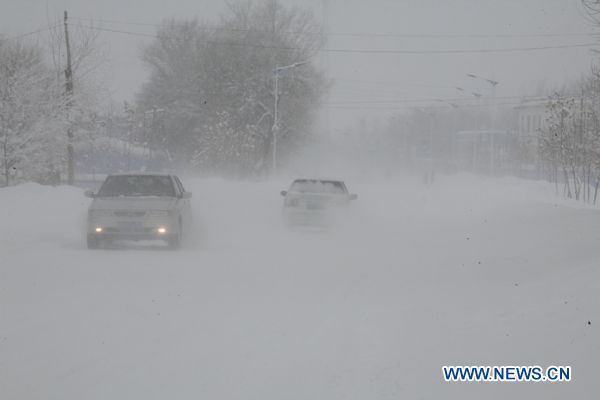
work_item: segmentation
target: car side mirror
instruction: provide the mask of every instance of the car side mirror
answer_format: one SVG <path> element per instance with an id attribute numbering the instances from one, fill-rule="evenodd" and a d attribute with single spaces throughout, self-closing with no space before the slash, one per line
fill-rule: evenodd
<path id="1" fill-rule="evenodd" d="M 84 192 L 84 196 L 88 198 L 95 198 L 95 194 L 94 191 L 90 190 L 85 190 Z"/>
<path id="2" fill-rule="evenodd" d="M 287 195 L 287 191 L 283 190 L 285 191 L 281 191 L 280 194 L 281 196 L 285 197 Z"/>
<path id="3" fill-rule="evenodd" d="M 192 194 L 193 193 L 185 191 L 187 192 L 183 192 L 181 196 L 182 199 L 190 199 L 192 196 Z"/>
<path id="4" fill-rule="evenodd" d="M 356 194 L 350 194 L 349 199 L 352 200 L 356 200 L 358 199 L 358 195 Z"/>

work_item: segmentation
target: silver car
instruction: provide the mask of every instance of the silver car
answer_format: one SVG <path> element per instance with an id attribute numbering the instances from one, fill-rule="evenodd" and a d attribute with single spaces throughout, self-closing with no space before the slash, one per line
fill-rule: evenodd
<path id="1" fill-rule="evenodd" d="M 315 225 L 322 226 L 331 224 L 336 222 L 338 218 L 344 218 L 343 214 L 353 200 L 357 199 L 358 195 L 349 193 L 344 182 L 340 180 L 306 179 L 296 179 L 287 191 L 282 191 L 281 194 L 284 198 L 283 209 L 283 214 L 284 222 L 291 226 L 308 225 Z"/>
<path id="2" fill-rule="evenodd" d="M 120 174 L 108 176 L 96 194 L 89 190 L 85 192 L 86 196 L 93 199 L 88 212 L 87 237 L 87 247 L 93 249 L 108 245 L 116 240 L 153 240 L 158 239 L 166 241 L 170 248 L 178 248 L 184 234 L 191 226 L 192 216 L 190 203 L 191 193 L 185 190 L 178 176 L 162 174 Z"/>

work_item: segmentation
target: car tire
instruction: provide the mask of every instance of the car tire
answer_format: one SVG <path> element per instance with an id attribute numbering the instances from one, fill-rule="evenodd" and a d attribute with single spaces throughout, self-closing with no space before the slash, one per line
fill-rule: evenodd
<path id="1" fill-rule="evenodd" d="M 90 234 L 88 234 L 87 237 L 87 248 L 90 249 L 99 249 L 100 247 L 100 238 L 97 237 L 97 236 Z"/>
<path id="2" fill-rule="evenodd" d="M 180 248 L 181 246 L 181 238 L 179 234 L 174 234 L 167 240 L 167 244 L 169 248 L 170 249 L 175 250 Z"/>
<path id="3" fill-rule="evenodd" d="M 170 236 L 167 240 L 167 244 L 169 248 L 170 249 L 175 250 L 180 248 L 181 247 L 182 235 L 182 228 L 181 221 L 179 221 L 179 227 L 178 232 Z"/>

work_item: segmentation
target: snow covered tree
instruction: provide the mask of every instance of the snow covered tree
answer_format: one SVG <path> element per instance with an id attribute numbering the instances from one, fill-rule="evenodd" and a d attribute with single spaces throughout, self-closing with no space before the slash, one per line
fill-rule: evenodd
<path id="1" fill-rule="evenodd" d="M 72 34 L 73 71 L 76 89 L 74 98 L 67 99 L 65 95 L 64 60 L 64 47 L 61 30 L 57 25 L 49 29 L 50 35 L 47 45 L 30 44 L 24 40 L 4 39 L 0 36 L 0 165 L 3 185 L 8 185 L 18 181 L 34 181 L 50 184 L 59 184 L 65 167 L 68 126 L 73 129 L 79 142 L 89 140 L 94 131 L 89 129 L 95 117 L 105 79 L 98 79 L 99 66 L 103 63 L 102 53 L 98 51 L 95 42 L 97 35 L 94 31 L 81 26 Z M 67 101 L 72 105 L 67 107 Z"/>
<path id="2" fill-rule="evenodd" d="M 571 197 L 573 195 L 570 181 L 569 168 L 574 164 L 576 155 L 573 137 L 575 110 L 575 102 L 573 98 L 565 96 L 559 93 L 555 93 L 549 100 L 547 106 L 548 111 L 547 128 L 541 131 L 540 144 L 540 154 L 542 158 L 548 162 L 554 172 L 553 176 L 558 176 L 558 171 L 560 170 L 564 179 L 564 191 L 566 196 Z"/>
<path id="3" fill-rule="evenodd" d="M 5 185 L 9 186 L 12 178 L 17 176 L 43 181 L 56 179 L 61 161 L 57 151 L 60 141 L 53 135 L 55 128 L 61 124 L 60 105 L 56 100 L 59 95 L 54 84 L 54 77 L 50 69 L 45 65 L 41 48 L 16 41 L 0 40 L 0 161 Z"/>
<path id="4" fill-rule="evenodd" d="M 142 58 L 150 70 L 150 79 L 144 86 L 138 98 L 138 107 L 144 110 L 162 109 L 165 115 L 160 141 L 171 153 L 204 170 L 236 175 L 258 174 L 266 170 L 272 149 L 272 135 L 274 100 L 273 76 L 275 67 L 311 60 L 322 44 L 319 26 L 310 13 L 297 8 L 286 9 L 272 0 L 256 4 L 246 2 L 229 6 L 229 11 L 216 25 L 195 21 L 165 21 L 158 32 L 157 39 L 144 50 Z M 311 127 L 322 95 L 328 86 L 324 77 L 312 64 L 308 63 L 282 74 L 279 83 L 279 118 L 278 153 L 284 158 L 303 144 L 312 131 Z"/>
<path id="5" fill-rule="evenodd" d="M 593 70 L 591 75 L 578 84 L 579 95 L 569 95 L 562 93 L 556 93 L 549 98 L 547 106 L 548 114 L 546 121 L 546 128 L 541 130 L 540 145 L 540 155 L 550 168 L 552 179 L 558 184 L 560 180 L 564 185 L 564 193 L 567 197 L 585 201 L 592 202 L 591 188 L 595 186 L 594 202 L 600 181 L 600 106 L 600 81 L 598 76 Z M 571 93 L 578 91 L 571 89 Z"/>

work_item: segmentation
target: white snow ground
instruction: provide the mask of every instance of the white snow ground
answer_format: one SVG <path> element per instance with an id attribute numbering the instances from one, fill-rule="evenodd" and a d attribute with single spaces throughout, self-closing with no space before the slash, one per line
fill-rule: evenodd
<path id="1" fill-rule="evenodd" d="M 433 186 L 426 186 L 412 177 L 348 185 L 360 196 L 349 224 L 330 232 L 289 232 L 279 225 L 281 183 L 236 183 L 219 180 L 186 180 L 193 197 L 197 231 L 179 253 L 141 246 L 126 249 L 89 251 L 84 248 L 83 225 L 88 201 L 79 189 L 46 187 L 30 184 L 0 190 L 0 399 L 11 399 L 479 399 L 506 398 L 589 399 L 599 394 L 600 318 L 600 211 L 558 199 L 549 185 L 506 178 L 488 179 L 464 175 L 439 178 Z M 448 365 L 572 365 L 572 383 L 444 383 L 440 367 Z"/>

